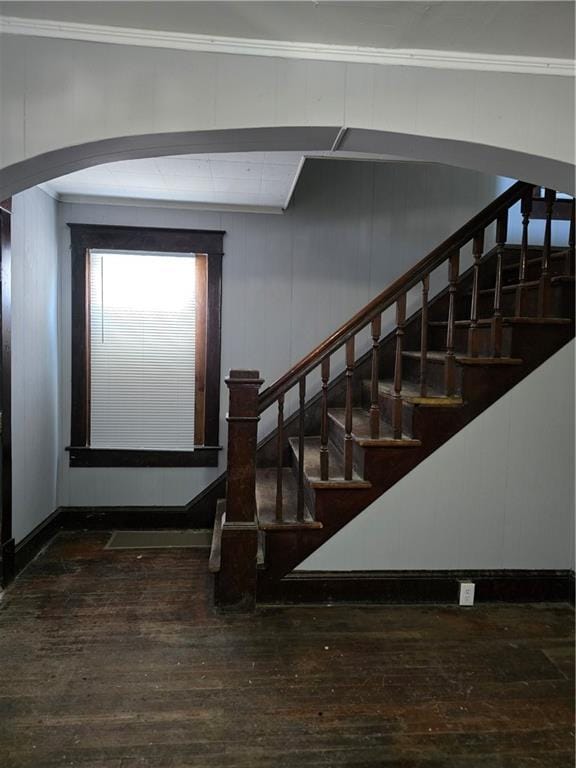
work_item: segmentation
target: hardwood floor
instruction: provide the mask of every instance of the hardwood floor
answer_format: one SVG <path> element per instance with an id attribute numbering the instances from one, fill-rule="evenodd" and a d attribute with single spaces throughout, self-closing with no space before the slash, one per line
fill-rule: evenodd
<path id="1" fill-rule="evenodd" d="M 61 533 L 2 596 L 0 615 L 0 765 L 4 768 L 197 768 L 230 767 L 272 768 L 352 766 L 362 768 L 570 768 L 573 763 L 573 609 L 563 605 L 487 605 L 469 610 L 452 607 L 313 607 L 261 608 L 252 616 L 217 615 L 210 604 L 212 589 L 207 550 L 104 550 L 107 533 Z"/>

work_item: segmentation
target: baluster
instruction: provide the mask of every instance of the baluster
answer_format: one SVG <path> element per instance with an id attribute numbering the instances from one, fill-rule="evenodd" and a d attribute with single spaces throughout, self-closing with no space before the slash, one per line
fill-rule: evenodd
<path id="1" fill-rule="evenodd" d="M 576 203 L 574 197 L 571 202 L 571 211 L 569 235 L 569 246 L 566 257 L 565 271 L 566 275 L 573 275 L 575 268 L 575 254 L 576 232 Z"/>
<path id="2" fill-rule="evenodd" d="M 477 325 L 478 317 L 478 303 L 480 264 L 483 253 L 484 245 L 484 232 L 483 230 L 474 236 L 473 241 L 473 255 L 474 259 L 473 270 L 473 284 L 470 319 L 470 324 L 468 334 L 468 356 L 473 357 L 478 356 L 478 329 Z"/>
<path id="3" fill-rule="evenodd" d="M 550 264 L 551 240 L 552 220 L 553 210 L 556 194 L 554 190 L 546 189 L 545 194 L 545 205 L 546 215 L 541 275 L 538 293 L 538 308 L 537 313 L 539 317 L 548 316 L 550 309 L 550 295 L 551 287 Z"/>
<path id="4" fill-rule="evenodd" d="M 371 389 L 371 402 L 369 418 L 370 422 L 370 434 L 372 439 L 378 439 L 380 436 L 380 416 L 379 393 L 379 342 L 381 331 L 381 314 L 371 320 L 372 347 Z"/>
<path id="5" fill-rule="evenodd" d="M 455 304 L 459 270 L 459 251 L 455 251 L 449 258 L 449 303 L 446 345 L 445 372 L 445 392 L 447 396 L 452 396 L 455 391 L 455 365 L 454 342 Z"/>
<path id="6" fill-rule="evenodd" d="M 401 439 L 403 431 L 402 426 L 402 362 L 403 340 L 406 316 L 406 293 L 398 298 L 396 306 L 396 341 L 395 358 L 394 381 L 393 409 L 392 414 L 392 430 L 394 439 Z"/>
<path id="7" fill-rule="evenodd" d="M 427 363 L 428 341 L 428 299 L 430 278 L 427 274 L 422 281 L 422 302 L 421 325 L 421 348 L 420 371 L 420 397 L 427 397 Z"/>
<path id="8" fill-rule="evenodd" d="M 346 389 L 345 412 L 344 462 L 344 480 L 351 480 L 353 472 L 353 442 L 352 438 L 353 418 L 353 375 L 355 351 L 354 350 L 354 336 L 346 342 Z"/>
<path id="9" fill-rule="evenodd" d="M 506 211 L 497 219 L 496 232 L 496 242 L 497 246 L 496 265 L 495 287 L 494 296 L 494 307 L 491 328 L 491 343 L 492 353 L 494 357 L 500 357 L 502 353 L 502 315 L 501 308 L 502 286 L 502 265 L 504 250 L 507 239 L 508 215 L 508 211 Z"/>
<path id="10" fill-rule="evenodd" d="M 297 521 L 303 521 L 304 517 L 304 444 L 305 410 L 306 380 L 303 376 L 299 381 L 299 437 L 298 442 L 299 448 L 298 457 L 299 455 L 298 474 L 297 505 Z"/>
<path id="11" fill-rule="evenodd" d="M 278 398 L 278 414 L 277 437 L 277 477 L 276 500 L 276 522 L 282 522 L 283 518 L 283 464 L 284 442 L 283 436 L 284 422 L 284 396 L 282 393 Z"/>
<path id="12" fill-rule="evenodd" d="M 526 274 L 528 255 L 528 229 L 530 221 L 530 216 L 532 208 L 532 199 L 533 189 L 531 186 L 528 191 L 523 197 L 521 202 L 522 224 L 522 235 L 520 264 L 517 289 L 515 299 L 515 316 L 519 317 L 523 316 L 526 292 Z"/>
<path id="13" fill-rule="evenodd" d="M 321 364 L 321 376 L 322 386 L 321 390 L 322 394 L 321 431 L 320 458 L 320 468 L 321 480 L 329 480 L 329 462 L 328 439 L 328 384 L 330 373 L 330 358 L 326 357 Z"/>

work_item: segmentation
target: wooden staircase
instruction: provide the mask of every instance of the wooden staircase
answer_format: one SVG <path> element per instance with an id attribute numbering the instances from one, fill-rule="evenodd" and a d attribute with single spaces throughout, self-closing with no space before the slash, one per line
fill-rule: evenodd
<path id="1" fill-rule="evenodd" d="M 566 343 L 574 337 L 574 200 L 559 199 L 548 189 L 541 198 L 531 185 L 519 181 L 393 284 L 270 387 L 259 394 L 261 382 L 257 371 L 232 371 L 227 381 L 230 391 L 227 499 L 219 501 L 210 565 L 216 577 L 216 603 L 222 606 L 250 610 L 257 601 L 281 598 L 285 576 L 366 507 Z M 551 247 L 552 220 L 568 209 L 570 231 L 568 248 Z M 277 408 L 277 429 L 257 447 L 257 425 L 260 414 L 272 406 Z M 509 211 L 520 200 L 522 213 L 522 244 L 507 244 Z M 545 223 L 542 245 L 529 244 L 529 225 L 535 210 Z M 439 268 L 444 266 L 448 284 L 430 300 L 431 275 L 437 285 Z M 343 348 L 346 368 L 331 380 L 331 359 Z M 288 393 L 295 387 L 299 401 L 295 413 L 286 418 L 284 411 Z M 368 330 L 372 346 L 357 358 L 357 338 Z M 471 244 L 470 268 L 460 271 L 460 254 Z M 320 390 L 307 399 L 307 384 L 319 372 Z M 381 332 L 387 322 L 391 329 L 383 338 Z M 407 319 L 407 305 L 415 308 Z M 484 248 L 490 237 L 495 245 Z"/>

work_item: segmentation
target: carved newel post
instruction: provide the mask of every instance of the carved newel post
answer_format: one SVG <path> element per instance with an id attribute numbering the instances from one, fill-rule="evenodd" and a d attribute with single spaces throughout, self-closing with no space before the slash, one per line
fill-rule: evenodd
<path id="1" fill-rule="evenodd" d="M 256 516 L 255 484 L 259 388 L 263 382 L 258 371 L 250 370 L 231 370 L 226 382 L 229 389 L 228 434 L 228 456 L 226 510 L 222 528 L 220 570 L 216 578 L 216 602 L 220 607 L 242 611 L 252 611 L 255 605 L 258 532 Z"/>

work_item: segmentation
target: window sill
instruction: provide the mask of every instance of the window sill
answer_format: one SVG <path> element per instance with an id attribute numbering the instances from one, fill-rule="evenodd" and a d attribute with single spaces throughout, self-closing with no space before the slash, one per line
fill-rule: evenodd
<path id="1" fill-rule="evenodd" d="M 174 450 L 128 449 L 80 447 L 70 446 L 65 449 L 69 452 L 69 467 L 214 467 L 218 466 L 218 454 L 222 450 L 222 446 L 199 446 L 192 450 Z"/>

